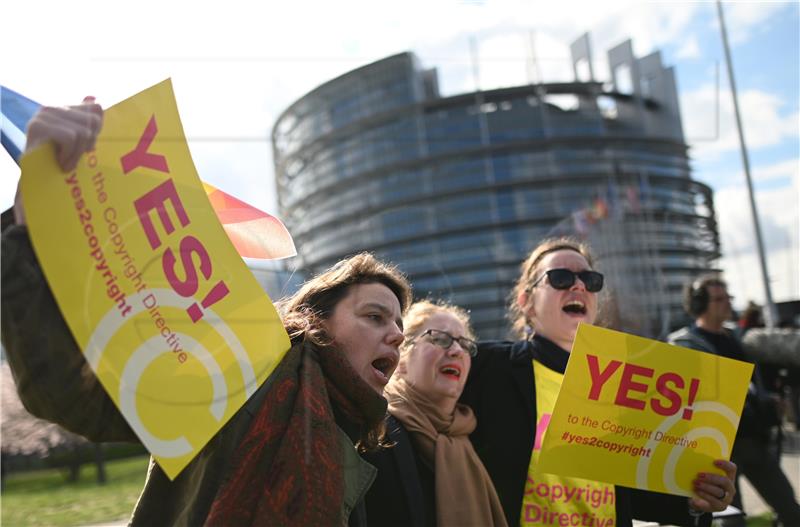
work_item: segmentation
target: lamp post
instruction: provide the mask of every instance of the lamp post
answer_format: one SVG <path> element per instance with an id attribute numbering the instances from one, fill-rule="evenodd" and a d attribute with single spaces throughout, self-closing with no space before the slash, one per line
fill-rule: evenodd
<path id="1" fill-rule="evenodd" d="M 761 230 L 757 208 L 754 196 L 748 156 L 743 132 L 738 104 L 738 99 L 734 75 L 721 2 L 717 0 L 716 3 L 728 73 L 733 99 L 733 103 L 742 160 L 747 186 L 749 200 L 755 235 L 766 299 L 765 322 L 767 327 L 774 327 L 777 322 L 777 311 L 772 296 Z"/>

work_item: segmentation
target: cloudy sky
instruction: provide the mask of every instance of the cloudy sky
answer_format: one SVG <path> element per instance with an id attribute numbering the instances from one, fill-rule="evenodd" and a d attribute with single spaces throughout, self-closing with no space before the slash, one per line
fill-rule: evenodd
<path id="1" fill-rule="evenodd" d="M 33 0 L 5 5 L 3 30 L 0 34 L 0 83 L 45 104 L 73 104 L 92 94 L 106 107 L 171 76 L 184 126 L 201 179 L 276 215 L 270 140 L 271 125 L 283 109 L 317 85 L 353 68 L 401 51 L 414 50 L 425 67 L 437 67 L 443 95 L 475 90 L 469 40 L 477 43 L 481 89 L 521 84 L 542 78 L 546 81 L 571 80 L 568 44 L 586 31 L 591 34 L 597 78 L 608 79 L 605 50 L 631 37 L 638 57 L 660 48 L 664 62 L 676 68 L 685 131 L 696 178 L 714 188 L 724 254 L 722 263 L 739 307 L 749 299 L 764 300 L 715 5 L 711 2 L 538 2 L 475 0 L 424 2 L 248 2 L 241 0 L 186 3 L 140 0 L 126 8 L 112 2 L 44 2 Z M 800 10 L 797 2 L 724 2 L 740 103 L 765 240 L 774 299 L 800 299 Z M 0 152 L 0 207 L 11 204 L 19 171 L 7 155 Z"/>

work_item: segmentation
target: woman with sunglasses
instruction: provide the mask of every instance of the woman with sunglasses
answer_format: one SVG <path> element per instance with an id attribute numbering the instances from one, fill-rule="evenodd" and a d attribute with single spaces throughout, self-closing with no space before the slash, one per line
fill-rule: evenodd
<path id="1" fill-rule="evenodd" d="M 714 463 L 727 474 L 700 473 L 695 481 L 695 495 L 690 499 L 622 488 L 605 483 L 541 473 L 537 467 L 540 446 L 553 409 L 579 323 L 594 323 L 598 309 L 598 294 L 603 287 L 603 275 L 592 269 L 592 259 L 587 245 L 568 238 L 544 240 L 522 264 L 520 277 L 510 297 L 510 315 L 515 335 L 523 340 L 515 342 L 481 342 L 461 401 L 474 409 L 478 422 L 471 439 L 493 481 L 501 500 L 509 525 L 601 525 L 630 526 L 633 518 L 680 525 L 708 525 L 711 519 L 709 512 L 724 510 L 731 502 L 734 492 L 735 464 L 721 460 Z"/>
<path id="2" fill-rule="evenodd" d="M 477 351 L 467 312 L 454 306 L 421 301 L 412 305 L 404 318 L 405 341 L 401 346 L 398 368 L 384 392 L 389 404 L 386 424 L 390 447 L 364 457 L 378 469 L 377 479 L 366 496 L 367 520 L 370 525 L 425 526 L 506 526 L 504 512 L 490 478 L 468 439 L 477 424 L 471 408 L 458 402 L 470 370 L 472 357 Z"/>

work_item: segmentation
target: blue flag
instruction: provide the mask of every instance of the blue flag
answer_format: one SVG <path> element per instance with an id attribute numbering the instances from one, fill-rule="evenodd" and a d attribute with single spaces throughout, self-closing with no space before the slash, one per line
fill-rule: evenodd
<path id="1" fill-rule="evenodd" d="M 6 87 L 0 85 L 0 141 L 5 149 L 19 165 L 21 155 L 25 149 L 27 124 L 41 105 Z"/>

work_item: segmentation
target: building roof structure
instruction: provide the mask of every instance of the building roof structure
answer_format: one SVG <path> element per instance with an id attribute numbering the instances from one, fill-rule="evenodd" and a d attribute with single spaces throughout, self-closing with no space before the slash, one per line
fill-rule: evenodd
<path id="1" fill-rule="evenodd" d="M 692 179 L 672 68 L 663 68 L 659 52 L 637 59 L 628 40 L 608 52 L 612 82 L 606 85 L 593 79 L 587 35 L 572 45 L 575 82 L 534 84 L 441 97 L 435 70 L 424 70 L 413 53 L 402 53 L 353 70 L 314 89 L 285 110 L 272 129 L 280 214 L 296 241 L 303 269 L 312 274 L 357 251 L 368 250 L 398 264 L 410 277 L 417 295 L 443 298 L 470 309 L 477 333 L 483 338 L 506 337 L 506 300 L 522 260 L 542 238 L 563 233 L 586 238 L 593 246 L 613 292 L 608 324 L 641 335 L 657 336 L 683 321 L 679 289 L 693 276 L 710 268 L 720 252 L 711 189 Z"/>

